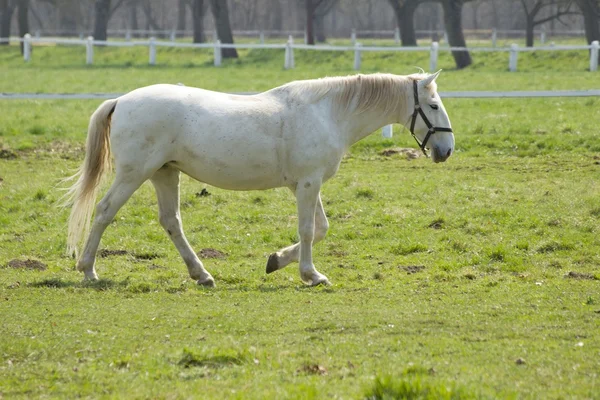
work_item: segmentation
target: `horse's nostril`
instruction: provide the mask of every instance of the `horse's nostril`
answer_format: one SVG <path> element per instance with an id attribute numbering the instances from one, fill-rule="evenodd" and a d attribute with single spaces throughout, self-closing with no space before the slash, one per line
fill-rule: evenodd
<path id="1" fill-rule="evenodd" d="M 446 157 L 449 157 L 452 153 L 452 149 L 449 149 L 447 153 Z"/>

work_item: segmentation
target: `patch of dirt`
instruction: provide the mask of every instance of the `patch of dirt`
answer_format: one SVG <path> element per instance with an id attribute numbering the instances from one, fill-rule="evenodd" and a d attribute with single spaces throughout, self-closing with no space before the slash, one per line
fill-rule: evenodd
<path id="1" fill-rule="evenodd" d="M 206 197 L 211 195 L 211 193 L 205 188 L 204 187 L 201 191 L 196 193 L 195 196 L 198 197 Z"/>
<path id="2" fill-rule="evenodd" d="M 18 269 L 25 269 L 42 271 L 47 269 L 47 265 L 37 260 L 30 259 L 24 260 L 13 259 L 7 263 L 7 267 Z"/>
<path id="3" fill-rule="evenodd" d="M 579 279 L 595 280 L 597 279 L 595 275 L 593 274 L 587 273 L 583 273 L 572 271 L 571 271 L 566 275 L 565 276 L 566 278 Z"/>
<path id="4" fill-rule="evenodd" d="M 17 158 L 17 154 L 7 149 L 0 149 L 0 159 L 15 159 Z"/>
<path id="5" fill-rule="evenodd" d="M 393 148 L 388 148 L 381 151 L 379 154 L 388 157 L 394 155 L 403 155 L 409 160 L 415 159 L 423 156 L 423 154 L 415 149 L 409 148 L 402 148 L 397 147 Z"/>
<path id="6" fill-rule="evenodd" d="M 205 248 L 201 250 L 196 254 L 201 258 L 222 258 L 226 257 L 226 254 L 218 250 L 211 248 Z"/>
<path id="7" fill-rule="evenodd" d="M 166 269 L 165 267 L 155 264 L 151 264 L 148 268 L 152 270 L 162 269 Z"/>
<path id="8" fill-rule="evenodd" d="M 152 260 L 160 257 L 160 255 L 156 253 L 137 253 L 133 256 L 138 260 Z"/>
<path id="9" fill-rule="evenodd" d="M 414 274 L 420 272 L 425 269 L 425 266 L 421 265 L 412 265 L 410 266 L 400 266 L 400 268 L 401 268 L 407 272 L 407 274 Z"/>
<path id="10" fill-rule="evenodd" d="M 297 370 L 297 373 L 301 373 L 311 375 L 327 375 L 327 371 L 326 368 L 320 365 L 316 364 L 306 364 Z"/>
<path id="11" fill-rule="evenodd" d="M 514 362 L 518 365 L 525 365 L 526 363 L 526 362 L 523 358 L 519 358 Z"/>
<path id="12" fill-rule="evenodd" d="M 104 258 L 112 256 L 120 256 L 129 254 L 130 253 L 126 250 L 115 250 L 105 249 L 101 249 L 98 253 L 99 257 Z"/>
<path id="13" fill-rule="evenodd" d="M 438 230 L 443 228 L 444 226 L 445 221 L 442 219 L 437 219 L 433 221 L 427 226 L 430 228 Z"/>

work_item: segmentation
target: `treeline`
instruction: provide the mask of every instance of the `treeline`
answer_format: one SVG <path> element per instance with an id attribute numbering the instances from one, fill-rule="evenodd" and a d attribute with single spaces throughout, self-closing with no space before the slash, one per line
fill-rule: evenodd
<path id="1" fill-rule="evenodd" d="M 403 46 L 416 46 L 419 30 L 427 30 L 434 37 L 445 30 L 450 45 L 454 47 L 466 47 L 464 33 L 465 29 L 479 29 L 518 30 L 525 31 L 527 46 L 533 46 L 535 28 L 553 32 L 584 29 L 587 43 L 600 39 L 600 0 L 163 0 L 0 0 L 0 38 L 7 38 L 10 34 L 23 35 L 37 30 L 55 35 L 73 36 L 90 34 L 100 41 L 106 39 L 110 30 L 151 31 L 163 31 L 192 32 L 194 42 L 207 41 L 207 32 L 216 31 L 219 39 L 225 43 L 233 43 L 232 31 L 259 30 L 270 34 L 305 31 L 308 43 L 323 42 L 329 37 L 349 37 L 352 29 L 362 31 L 364 35 L 376 36 L 378 31 L 399 29 Z M 471 61 L 468 51 L 454 52 L 457 67 L 461 68 L 469 65 Z M 235 49 L 223 49 L 225 57 L 236 57 Z"/>

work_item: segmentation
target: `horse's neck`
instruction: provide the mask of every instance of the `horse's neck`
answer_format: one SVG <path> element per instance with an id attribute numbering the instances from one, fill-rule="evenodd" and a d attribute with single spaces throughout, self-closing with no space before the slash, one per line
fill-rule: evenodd
<path id="1" fill-rule="evenodd" d="M 403 122 L 407 120 L 409 116 L 405 110 L 396 110 L 388 111 L 373 109 L 357 114 L 351 113 L 347 116 L 345 130 L 348 136 L 348 147 L 373 133 L 384 126 L 394 123 Z"/>

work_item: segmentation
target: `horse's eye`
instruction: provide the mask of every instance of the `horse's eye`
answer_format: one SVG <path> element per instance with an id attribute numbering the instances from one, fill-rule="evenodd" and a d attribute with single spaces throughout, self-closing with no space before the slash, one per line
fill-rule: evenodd
<path id="1" fill-rule="evenodd" d="M 438 110 L 439 108 L 440 107 L 436 104 L 430 104 L 430 107 L 434 110 Z"/>

